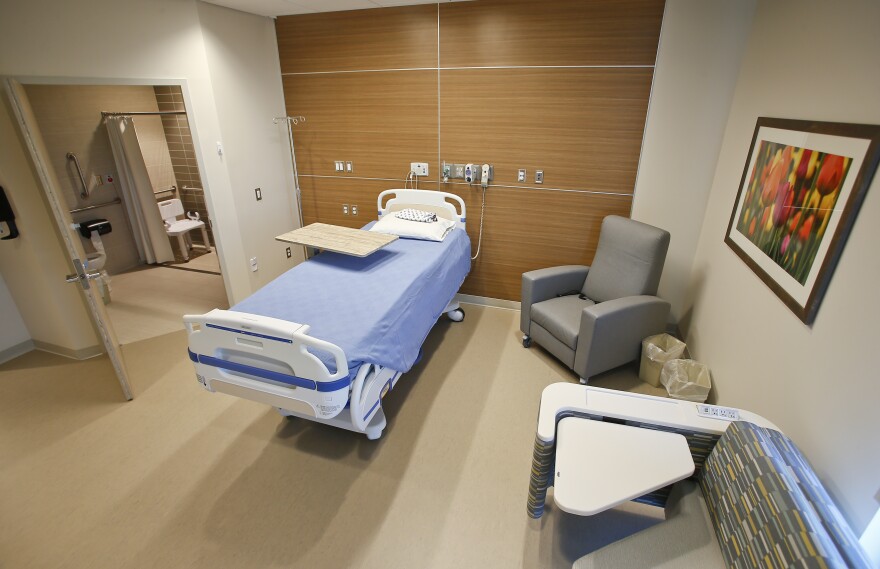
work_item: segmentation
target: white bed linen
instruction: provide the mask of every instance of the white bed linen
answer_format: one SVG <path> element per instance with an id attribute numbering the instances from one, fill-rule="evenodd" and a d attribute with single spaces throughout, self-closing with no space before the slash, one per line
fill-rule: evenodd
<path id="1" fill-rule="evenodd" d="M 434 222 L 426 222 L 412 221 L 399 218 L 392 214 L 386 214 L 368 230 L 376 232 L 398 236 L 402 238 L 406 238 L 440 242 L 445 238 L 455 225 L 455 221 L 439 218 Z"/>

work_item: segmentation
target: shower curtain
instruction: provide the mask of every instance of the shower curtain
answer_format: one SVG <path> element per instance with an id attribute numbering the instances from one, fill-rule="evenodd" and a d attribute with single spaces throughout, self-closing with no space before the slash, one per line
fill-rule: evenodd
<path id="1" fill-rule="evenodd" d="M 105 119 L 114 159 L 117 167 L 121 197 L 127 211 L 135 241 L 141 261 L 151 264 L 173 261 L 174 257 L 157 204 L 132 117 L 128 116 L 113 116 Z"/>

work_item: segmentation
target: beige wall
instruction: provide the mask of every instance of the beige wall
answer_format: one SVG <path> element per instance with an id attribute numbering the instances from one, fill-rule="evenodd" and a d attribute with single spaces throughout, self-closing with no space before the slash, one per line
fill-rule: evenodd
<path id="1" fill-rule="evenodd" d="M 700 235 L 688 299 L 693 312 L 686 338 L 696 357 L 711 366 L 719 403 L 750 409 L 774 421 L 800 446 L 857 532 L 864 528 L 878 506 L 880 455 L 878 448 L 880 385 L 877 370 L 877 324 L 880 320 L 877 284 L 880 280 L 880 177 L 874 179 L 812 328 L 804 325 L 723 242 L 756 121 L 758 116 L 880 124 L 880 37 L 875 26 L 880 20 L 880 4 L 871 0 L 839 2 L 777 0 L 760 2 L 741 68 Z"/>
<path id="2" fill-rule="evenodd" d="M 65 351 L 87 350 L 98 345 L 99 341 L 89 318 L 84 299 L 74 286 L 65 283 L 64 276 L 72 270 L 34 175 L 30 167 L 29 157 L 21 144 L 18 130 L 7 99 L 4 95 L 0 117 L 0 183 L 5 189 L 16 216 L 20 237 L 14 240 L 4 242 L 0 250 L 0 271 L 4 275 L 9 290 L 27 326 L 33 340 L 45 346 L 53 346 Z"/>
<path id="3" fill-rule="evenodd" d="M 275 241 L 274 237 L 299 227 L 286 130 L 284 124 L 274 125 L 272 118 L 285 115 L 274 23 L 271 19 L 247 14 L 210 4 L 199 2 L 198 9 L 218 113 L 223 117 L 221 126 L 236 212 L 243 222 L 240 238 L 248 257 L 258 256 L 260 271 L 248 273 L 252 290 L 258 289 L 302 259 L 302 248 L 293 246 L 291 259 L 286 258 L 285 249 L 291 245 Z M 254 190 L 261 187 L 263 200 L 256 201 Z"/>
<path id="4" fill-rule="evenodd" d="M 18 309 L 10 294 L 2 275 L 0 275 L 0 315 L 2 315 L 2 325 L 0 325 L 0 364 L 11 356 L 18 355 L 26 346 L 21 345 L 28 343 L 31 338 Z"/>
<path id="5" fill-rule="evenodd" d="M 723 133 L 725 128 L 741 60 L 749 34 L 755 7 L 755 0 L 732 2 L 724 0 L 667 0 L 666 5 L 632 210 L 633 218 L 671 231 L 671 241 L 658 294 L 672 304 L 670 319 L 676 323 L 683 316 L 691 271 Z"/>
<path id="6" fill-rule="evenodd" d="M 253 187 L 289 188 L 289 160 L 261 161 L 259 170 L 234 159 L 229 150 L 221 157 L 216 151 L 217 142 L 223 143 L 225 135 L 242 137 L 255 155 L 286 156 L 283 136 L 267 136 L 260 122 L 240 123 L 237 116 L 243 96 L 218 112 L 212 73 L 206 53 L 205 35 L 211 32 L 201 24 L 198 3 L 192 0 L 85 0 L 73 3 L 38 0 L 26 2 L 0 0 L 0 75 L 70 78 L 71 82 L 116 84 L 185 83 L 193 130 L 200 153 L 199 163 L 209 197 L 208 207 L 214 220 L 225 280 L 233 303 L 249 295 L 255 288 L 254 278 L 247 269 L 247 259 L 268 250 L 277 252 L 274 243 L 263 239 L 244 242 L 241 235 L 262 235 L 262 226 L 288 226 L 294 216 L 292 207 L 264 208 L 261 216 L 238 214 L 236 193 L 253 195 Z M 79 293 L 59 280 L 70 269 L 55 236 L 28 158 L 22 149 L 8 104 L 4 104 L 0 115 L 0 174 L 13 181 L 8 185 L 14 205 L 21 205 L 21 229 L 40 244 L 21 245 L 18 254 L 0 253 L 0 269 L 22 275 L 14 282 L 10 276 L 7 283 L 35 340 L 38 336 L 37 325 L 56 335 L 72 340 L 91 334 L 92 345 L 97 343 L 89 325 L 78 324 L 87 316 Z M 277 56 L 272 20 L 230 11 L 228 20 L 244 22 L 224 39 L 242 47 L 239 64 L 265 69 Z M 246 88 L 275 103 L 263 107 L 260 120 L 269 122 L 283 106 L 279 77 L 274 82 L 250 85 Z M 269 280 L 281 271 L 275 264 L 262 262 L 259 279 Z M 101 34 L 84 34 L 99 22 Z M 237 184 L 232 183 L 231 169 L 247 167 L 235 173 Z M 254 80 L 262 81 L 266 74 L 253 74 Z"/>

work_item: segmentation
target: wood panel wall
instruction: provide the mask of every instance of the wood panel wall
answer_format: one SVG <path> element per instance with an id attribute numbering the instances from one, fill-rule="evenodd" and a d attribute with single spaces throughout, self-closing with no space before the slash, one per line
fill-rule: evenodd
<path id="1" fill-rule="evenodd" d="M 441 163 L 493 163 L 496 177 L 487 192 L 481 253 L 462 289 L 463 293 L 519 301 L 522 272 L 562 264 L 591 264 L 603 217 L 613 214 L 629 217 L 664 5 L 663 0 L 480 0 L 466 2 L 279 17 L 276 26 L 287 113 L 308 119 L 294 130 L 305 223 L 318 221 L 358 227 L 375 218 L 376 195 L 383 189 L 403 186 L 411 161 L 429 162 L 430 176 L 420 181 L 419 188 L 445 190 L 463 196 L 468 208 L 468 229 L 475 250 L 477 243 L 481 192 L 478 184 L 471 187 L 459 180 L 441 181 Z M 337 173 L 333 167 L 336 160 L 353 162 L 352 173 Z M 359 205 L 359 216 L 343 215 L 342 204 Z M 545 172 L 544 184 L 533 183 L 537 168 Z M 517 183 L 517 170 L 527 169 L 527 182 Z"/>

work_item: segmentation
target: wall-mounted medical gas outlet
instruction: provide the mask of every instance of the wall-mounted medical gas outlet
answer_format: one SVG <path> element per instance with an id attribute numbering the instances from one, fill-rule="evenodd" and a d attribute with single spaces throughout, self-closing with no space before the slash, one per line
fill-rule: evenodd
<path id="1" fill-rule="evenodd" d="M 358 207 L 356 204 L 351 206 L 351 213 L 353 216 L 357 216 L 358 214 Z"/>
<path id="2" fill-rule="evenodd" d="M 342 207 L 343 215 L 349 215 L 349 205 L 347 204 L 342 204 Z"/>
<path id="3" fill-rule="evenodd" d="M 452 177 L 458 179 L 464 179 L 464 174 L 465 164 L 452 164 Z"/>
<path id="4" fill-rule="evenodd" d="M 452 175 L 452 169 L 453 165 L 449 164 L 444 161 L 442 165 L 442 174 L 443 182 L 447 182 Z"/>
<path id="5" fill-rule="evenodd" d="M 538 184 L 542 184 L 544 181 L 544 171 L 542 170 L 536 170 L 535 175 L 535 183 Z"/>
<path id="6" fill-rule="evenodd" d="M 287 259 L 292 257 L 292 254 L 291 247 L 286 247 L 286 251 L 285 249 Z"/>
<path id="7" fill-rule="evenodd" d="M 344 170 L 344 161 L 335 161 L 335 171 L 338 172 L 343 172 Z"/>
<path id="8" fill-rule="evenodd" d="M 261 188 L 255 188 L 255 193 L 256 201 L 261 201 L 262 199 L 262 195 Z"/>
<path id="9" fill-rule="evenodd" d="M 469 184 L 473 183 L 475 176 L 475 168 L 474 164 L 470 163 L 465 165 L 464 172 L 464 181 Z"/>
<path id="10" fill-rule="evenodd" d="M 345 171 L 348 173 L 352 173 L 353 171 L 353 163 L 350 161 L 346 161 L 345 166 Z"/>
<path id="11" fill-rule="evenodd" d="M 524 169 L 519 169 L 518 172 L 517 178 L 517 182 L 525 182 L 526 178 L 526 170 Z"/>
<path id="12" fill-rule="evenodd" d="M 428 175 L 428 163 L 416 162 L 411 162 L 411 171 L 417 176 L 423 177 Z"/>
<path id="13" fill-rule="evenodd" d="M 258 264 L 257 257 L 254 257 L 249 260 L 250 270 L 255 273 L 258 269 Z"/>

